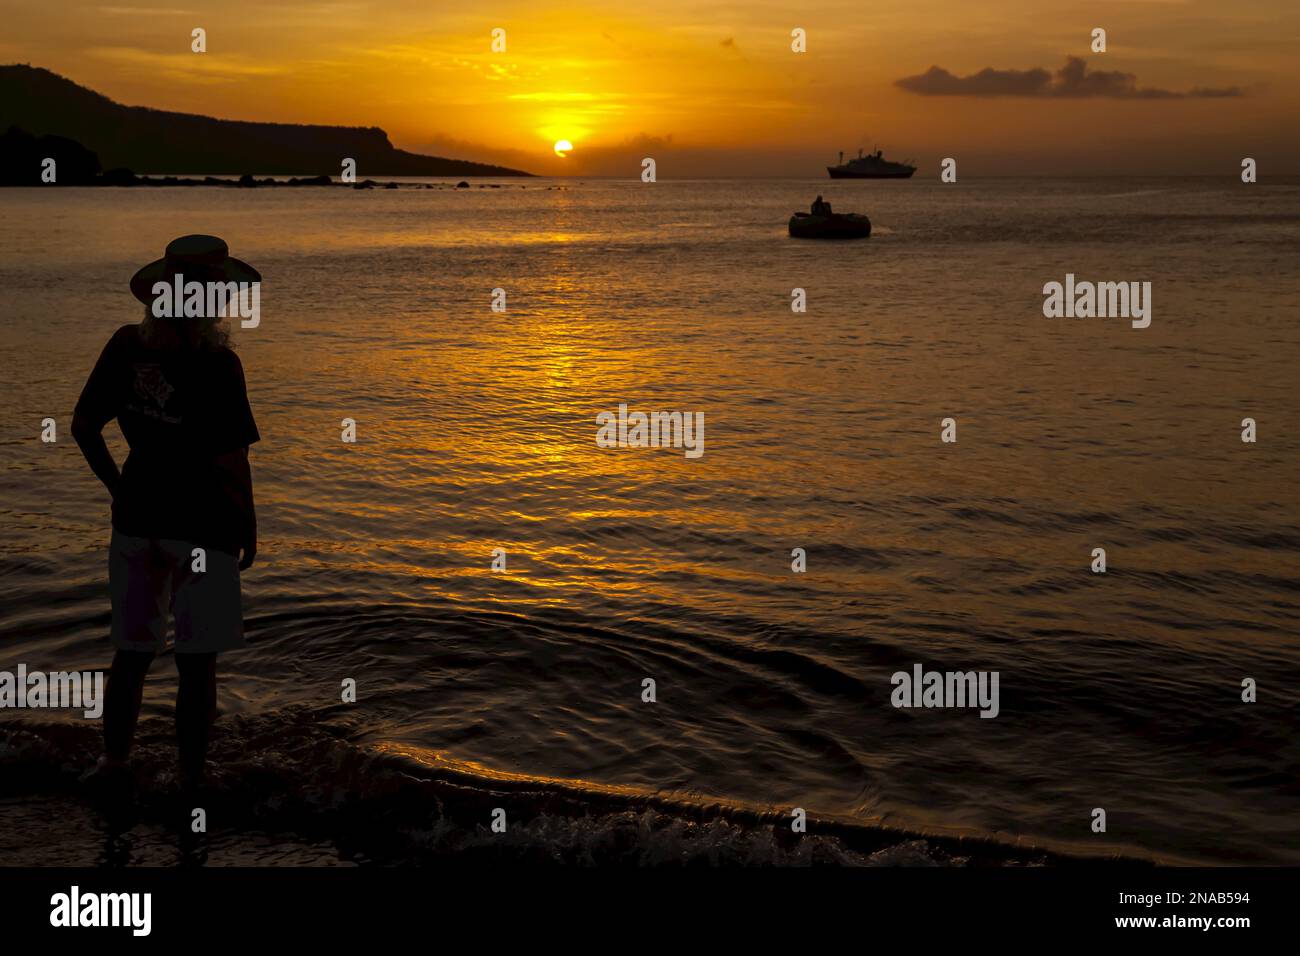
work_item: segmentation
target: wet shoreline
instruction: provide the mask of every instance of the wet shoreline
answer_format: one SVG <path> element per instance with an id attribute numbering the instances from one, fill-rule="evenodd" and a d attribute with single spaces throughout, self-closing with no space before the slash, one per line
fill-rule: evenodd
<path id="1" fill-rule="evenodd" d="M 435 754 L 393 745 L 355 746 L 341 737 L 337 729 L 295 710 L 288 714 L 227 720 L 215 733 L 212 774 L 202 796 L 185 799 L 176 786 L 171 722 L 158 717 L 141 721 L 132 788 L 112 794 L 78 782 L 79 773 L 94 761 L 100 742 L 97 726 L 11 719 L 0 723 L 0 819 L 3 832 L 23 832 L 22 845 L 5 849 L 10 865 L 439 865 L 498 865 L 504 863 L 622 866 L 1096 866 L 1143 863 L 1128 857 L 1072 857 L 1040 848 L 977 837 L 951 837 L 809 817 L 805 834 L 792 833 L 790 811 L 569 781 L 544 780 L 456 763 Z M 190 826 L 193 802 L 202 803 L 210 832 L 194 835 Z M 494 832 L 490 823 L 497 809 L 505 811 L 506 832 Z"/>

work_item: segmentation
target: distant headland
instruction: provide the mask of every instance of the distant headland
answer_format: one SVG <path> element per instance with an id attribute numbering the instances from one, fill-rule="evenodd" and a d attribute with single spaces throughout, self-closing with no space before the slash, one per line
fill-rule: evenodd
<path id="1" fill-rule="evenodd" d="M 43 149 L 58 160 L 58 184 L 129 184 L 134 174 L 241 176 L 248 174 L 307 176 L 314 186 L 326 176 L 339 176 L 344 158 L 354 159 L 358 176 L 500 177 L 531 176 L 528 172 L 476 162 L 421 155 L 394 148 L 383 129 L 237 121 L 123 105 L 48 70 L 27 65 L 0 66 L 0 132 L 9 130 L 10 146 L 0 158 L 0 183 L 40 185 L 40 165 L 26 162 L 28 149 Z M 180 184 L 204 184 L 205 180 L 183 180 Z"/>

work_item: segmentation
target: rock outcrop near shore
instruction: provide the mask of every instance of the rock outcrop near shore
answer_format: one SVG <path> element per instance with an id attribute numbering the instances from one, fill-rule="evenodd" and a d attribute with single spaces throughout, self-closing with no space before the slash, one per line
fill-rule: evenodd
<path id="1" fill-rule="evenodd" d="M 54 161 L 55 182 L 67 185 L 93 185 L 100 176 L 100 164 L 96 154 L 74 140 L 62 136 L 52 135 L 35 136 L 14 126 L 0 135 L 0 185 L 38 185 L 42 183 L 43 164 L 50 160 Z"/>

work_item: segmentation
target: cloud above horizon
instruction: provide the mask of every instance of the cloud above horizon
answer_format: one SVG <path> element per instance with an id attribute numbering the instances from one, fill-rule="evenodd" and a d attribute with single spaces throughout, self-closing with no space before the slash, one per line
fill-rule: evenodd
<path id="1" fill-rule="evenodd" d="M 1071 98 L 1156 99 L 1237 97 L 1245 95 L 1239 87 L 1217 88 L 1196 87 L 1186 92 L 1138 86 L 1136 74 L 1119 71 L 1089 71 L 1083 59 L 1075 56 L 1067 56 L 1065 65 L 1054 74 L 1043 68 L 998 70 L 991 67 L 963 77 L 935 65 L 924 73 L 895 80 L 894 85 L 908 92 L 930 96 L 967 96 L 990 97 L 1005 96 Z"/>

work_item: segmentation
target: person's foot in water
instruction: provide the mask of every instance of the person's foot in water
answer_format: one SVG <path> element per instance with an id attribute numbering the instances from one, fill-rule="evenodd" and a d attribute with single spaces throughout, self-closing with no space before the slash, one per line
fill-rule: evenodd
<path id="1" fill-rule="evenodd" d="M 206 784 L 206 774 L 202 769 L 196 770 L 183 768 L 178 772 L 177 780 L 180 793 L 187 796 L 204 792 Z"/>
<path id="2" fill-rule="evenodd" d="M 127 762 L 103 755 L 99 757 L 95 764 L 80 776 L 79 783 L 92 783 L 120 777 L 126 774 L 128 770 Z"/>
<path id="3" fill-rule="evenodd" d="M 126 761 L 113 759 L 102 755 L 96 763 L 79 777 L 79 782 L 90 794 L 111 799 L 127 796 L 135 782 L 130 768 Z"/>

